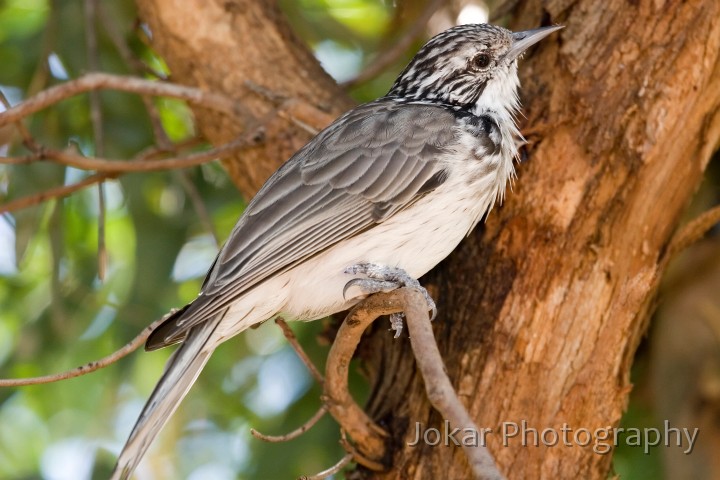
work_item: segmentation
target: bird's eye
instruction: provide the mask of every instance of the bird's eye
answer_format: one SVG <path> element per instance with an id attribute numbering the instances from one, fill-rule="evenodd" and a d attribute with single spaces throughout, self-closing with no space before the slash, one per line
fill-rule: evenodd
<path id="1" fill-rule="evenodd" d="M 472 64 L 474 68 L 480 69 L 484 69 L 488 67 L 491 62 L 491 57 L 487 54 L 482 53 L 475 56 L 472 60 Z"/>

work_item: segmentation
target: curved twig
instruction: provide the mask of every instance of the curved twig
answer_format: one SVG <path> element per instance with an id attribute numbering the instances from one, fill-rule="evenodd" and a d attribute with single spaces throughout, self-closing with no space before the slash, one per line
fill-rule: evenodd
<path id="1" fill-rule="evenodd" d="M 385 432 L 377 426 L 351 398 L 347 388 L 347 373 L 349 364 L 362 334 L 366 327 L 379 316 L 399 312 L 405 312 L 413 352 L 424 381 L 429 402 L 452 426 L 479 431 L 469 414 L 460 401 L 445 371 L 443 362 L 432 331 L 426 300 L 420 291 L 412 288 L 402 288 L 389 292 L 372 295 L 355 306 L 346 317 L 337 334 L 328 357 L 326 372 L 325 397 L 331 414 L 352 439 L 357 448 L 357 452 L 346 440 L 343 445 L 352 455 L 355 461 L 373 470 L 380 470 L 385 452 Z M 497 480 L 504 478 L 498 470 L 492 456 L 484 445 L 462 445 L 476 479 Z"/>
<path id="2" fill-rule="evenodd" d="M 351 397 L 348 388 L 348 369 L 353 355 L 367 326 L 380 316 L 403 311 L 402 302 L 396 291 L 373 295 L 357 304 L 348 314 L 338 331 L 329 353 L 326 367 L 324 397 L 330 413 L 352 439 L 361 455 L 356 460 L 368 468 L 373 469 L 382 462 L 386 451 L 385 440 L 389 435 L 375 423 Z M 362 462 L 366 456 L 371 462 Z"/>
<path id="3" fill-rule="evenodd" d="M 65 99 L 82 93 L 104 89 L 108 89 L 148 95 L 169 97 L 183 99 L 198 105 L 235 116 L 240 115 L 247 121 L 253 118 L 244 108 L 241 104 L 221 94 L 206 91 L 196 88 L 159 81 L 145 79 L 129 76 L 116 75 L 104 73 L 90 73 L 42 91 L 0 114 L 0 126 L 15 122 Z"/>
<path id="4" fill-rule="evenodd" d="M 338 472 L 352 461 L 353 457 L 351 454 L 347 454 L 339 461 L 335 465 L 325 470 L 314 475 L 308 476 L 302 476 L 297 480 L 322 480 Z"/>
<path id="5" fill-rule="evenodd" d="M 311 428 L 327 413 L 328 409 L 324 404 L 311 418 L 298 428 L 286 434 L 278 436 L 266 435 L 261 433 L 255 429 L 251 428 L 250 432 L 254 437 L 267 442 L 274 443 L 286 442 L 294 439 L 300 436 Z"/>
<path id="6" fill-rule="evenodd" d="M 89 176 L 82 180 L 76 183 L 53 188 L 43 191 L 37 194 L 25 196 L 9 202 L 0 205 L 0 214 L 29 207 L 35 205 L 39 204 L 51 199 L 60 199 L 68 196 L 77 191 L 89 186 L 115 177 L 116 175 L 109 173 L 101 173 Z"/>
<path id="7" fill-rule="evenodd" d="M 302 347 L 299 343 L 294 333 L 284 319 L 277 317 L 274 322 L 280 327 L 286 339 L 301 360 L 320 386 L 324 386 L 325 380 L 323 376 L 304 351 Z"/>
<path id="8" fill-rule="evenodd" d="M 700 239 L 716 224 L 720 221 L 720 206 L 716 206 L 704 212 L 678 230 L 672 238 L 660 263 L 664 265 L 675 257 L 679 253 Z"/>
<path id="9" fill-rule="evenodd" d="M 13 379 L 0 379 L 0 387 L 9 387 L 33 385 L 51 383 L 84 375 L 108 366 L 116 362 L 131 353 L 144 344 L 152 331 L 168 317 L 167 315 L 162 318 L 157 320 L 147 327 L 138 335 L 126 345 L 109 355 L 99 360 L 90 362 L 86 364 L 67 371 L 54 374 L 36 377 Z"/>
<path id="10" fill-rule="evenodd" d="M 358 463 L 374 471 L 381 471 L 386 470 L 386 467 L 381 463 L 368 458 L 358 451 L 348 438 L 345 431 L 341 429 L 341 438 L 339 443 L 348 454 L 352 455 L 352 458 Z"/>

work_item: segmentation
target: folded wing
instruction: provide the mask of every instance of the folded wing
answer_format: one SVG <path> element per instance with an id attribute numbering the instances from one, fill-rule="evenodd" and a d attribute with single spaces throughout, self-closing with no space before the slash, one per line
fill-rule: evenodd
<path id="1" fill-rule="evenodd" d="M 355 108 L 333 123 L 283 165 L 267 182 L 248 206 L 211 268 L 198 298 L 171 317 L 152 334 L 145 348 L 154 349 L 181 341 L 188 329 L 212 317 L 254 286 L 272 275 L 283 272 L 342 241 L 383 222 L 441 184 L 446 178 L 445 165 L 437 158 L 454 143 L 457 134 L 451 112 L 441 107 L 421 104 L 400 104 L 387 98 Z"/>

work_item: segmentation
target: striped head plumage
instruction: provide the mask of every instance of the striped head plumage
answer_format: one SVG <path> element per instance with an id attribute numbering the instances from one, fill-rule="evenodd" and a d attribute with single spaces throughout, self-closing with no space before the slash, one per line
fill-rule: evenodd
<path id="1" fill-rule="evenodd" d="M 519 107 L 517 93 L 519 83 L 517 72 L 517 59 L 528 47 L 561 27 L 549 27 L 516 33 L 504 28 L 487 24 L 471 24 L 453 27 L 437 35 L 425 44 L 399 76 L 387 95 L 402 101 L 430 102 L 461 108 L 477 115 L 490 111 L 513 116 Z"/>

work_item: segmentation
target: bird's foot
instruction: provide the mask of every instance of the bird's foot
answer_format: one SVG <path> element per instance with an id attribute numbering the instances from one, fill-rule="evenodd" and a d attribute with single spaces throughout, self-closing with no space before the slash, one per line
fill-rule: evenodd
<path id="1" fill-rule="evenodd" d="M 402 269 L 369 263 L 363 263 L 350 266 L 345 269 L 345 273 L 351 275 L 363 275 L 368 278 L 355 278 L 347 282 L 343 290 L 343 297 L 351 287 L 357 287 L 366 295 L 381 292 L 388 292 L 403 287 L 411 287 L 420 291 L 424 296 L 428 306 L 428 310 L 431 311 L 431 320 L 435 319 L 437 315 L 437 308 L 435 303 L 425 288 L 420 285 L 420 283 L 409 275 Z M 391 329 L 395 331 L 395 338 L 399 337 L 403 327 L 403 320 L 404 314 L 399 313 L 390 315 Z"/>

